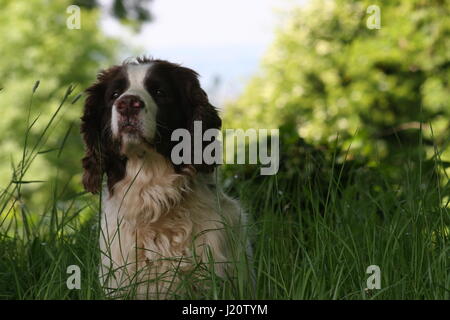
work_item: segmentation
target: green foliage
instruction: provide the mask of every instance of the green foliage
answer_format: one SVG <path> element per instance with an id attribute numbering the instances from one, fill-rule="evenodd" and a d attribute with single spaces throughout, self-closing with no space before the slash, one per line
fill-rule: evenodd
<path id="1" fill-rule="evenodd" d="M 253 78 L 238 101 L 225 108 L 225 123 L 230 127 L 255 128 L 267 128 L 278 127 L 286 123 L 294 123 L 298 136 L 315 145 L 320 144 L 333 145 L 338 136 L 344 149 L 350 147 L 349 158 L 367 156 L 374 161 L 383 159 L 396 165 L 402 162 L 403 152 L 414 150 L 421 156 L 431 157 L 434 151 L 432 145 L 434 140 L 445 153 L 441 155 L 446 160 L 450 160 L 450 153 L 447 148 L 450 131 L 450 18 L 450 3 L 446 1 L 355 1 L 338 0 L 334 1 L 310 1 L 308 5 L 292 12 L 283 28 L 278 31 L 275 42 L 263 61 L 261 72 Z M 365 9 L 374 4 L 381 8 L 381 29 L 368 29 L 365 24 L 370 15 Z M 422 140 L 424 150 L 416 149 Z"/>
<path id="2" fill-rule="evenodd" d="M 23 156 L 24 137 L 29 125 L 33 124 L 27 135 L 27 144 L 32 145 L 37 142 L 43 129 L 58 107 L 61 98 L 69 85 L 75 85 L 75 91 L 69 99 L 73 99 L 86 88 L 88 84 L 94 80 L 94 75 L 97 70 L 110 64 L 115 56 L 117 45 L 115 40 L 106 38 L 98 28 L 98 10 L 81 10 L 81 29 L 68 29 L 65 23 L 69 15 L 66 11 L 71 1 L 18 1 L 0 0 L 0 31 L 2 38 L 0 49 L 2 56 L 0 63 L 0 85 L 3 89 L 0 93 L 0 126 L 2 130 L 0 164 L 0 180 L 6 182 L 11 178 L 11 166 L 19 163 Z M 42 149 L 24 179 L 44 181 L 45 182 L 23 185 L 23 197 L 30 198 L 33 194 L 33 200 L 40 203 L 44 200 L 44 191 L 49 195 L 52 186 L 46 182 L 50 177 L 58 175 L 58 181 L 69 191 L 80 191 L 80 162 L 83 152 L 83 148 L 79 133 L 79 120 L 82 110 L 82 98 L 74 104 L 66 104 L 55 121 L 59 124 L 53 128 L 46 144 L 46 150 Z M 31 102 L 31 87 L 40 78 L 40 82 Z M 1 183 L 0 187 L 5 187 L 5 183 Z"/>
<path id="3" fill-rule="evenodd" d="M 152 20 L 152 14 L 148 8 L 149 4 L 152 0 L 114 0 L 110 9 L 112 16 L 120 20 L 121 22 L 130 26 L 137 32 L 143 24 Z M 100 4 L 98 0 L 75 0 L 74 4 L 87 9 L 92 9 L 99 8 Z"/>
<path id="4" fill-rule="evenodd" d="M 225 126 L 236 128 L 280 128 L 280 170 L 276 176 L 260 176 L 257 166 L 227 166 L 223 172 L 224 181 L 246 205 L 255 218 L 259 235 L 256 241 L 258 292 L 270 292 L 270 298 L 317 299 L 407 299 L 448 299 L 449 269 L 447 251 L 449 247 L 449 216 L 450 183 L 448 177 L 450 151 L 448 147 L 450 130 L 450 19 L 450 3 L 443 1 L 309 1 L 307 7 L 293 10 L 264 60 L 259 74 L 252 79 L 239 99 L 225 108 Z M 372 264 L 380 266 L 384 278 L 381 290 L 364 291 L 366 276 L 360 272 Z M 381 30 L 366 28 L 367 7 L 375 4 L 381 8 Z"/>

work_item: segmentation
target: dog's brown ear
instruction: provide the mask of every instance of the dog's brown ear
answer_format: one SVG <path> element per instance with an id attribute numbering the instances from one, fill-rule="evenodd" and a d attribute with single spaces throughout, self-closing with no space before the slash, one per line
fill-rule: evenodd
<path id="1" fill-rule="evenodd" d="M 107 166 L 107 149 L 112 144 L 109 132 L 109 124 L 107 119 L 110 118 L 110 113 L 105 104 L 105 93 L 109 79 L 118 72 L 119 67 L 116 66 L 100 72 L 97 77 L 97 81 L 86 90 L 87 97 L 85 101 L 84 109 L 84 113 L 81 119 L 81 132 L 85 145 L 85 156 L 82 161 L 84 171 L 83 176 L 83 184 L 86 190 L 93 193 L 99 193 L 101 186 L 102 178 Z"/>
<path id="2" fill-rule="evenodd" d="M 194 137 L 194 124 L 196 121 L 200 121 L 202 126 L 202 138 L 205 131 L 209 129 L 216 129 L 220 130 L 222 123 L 217 110 L 209 101 L 206 92 L 201 88 L 197 72 L 187 68 L 182 68 L 186 95 L 190 106 L 188 116 L 187 128 L 190 133 L 193 141 Z M 198 158 L 202 159 L 201 164 L 192 164 L 197 171 L 204 172 L 212 172 L 217 164 L 205 164 L 203 157 L 203 151 L 210 141 L 202 141 L 202 146 L 201 150 L 202 154 Z M 192 142 L 191 150 L 192 161 L 195 157 L 195 151 L 194 146 Z"/>

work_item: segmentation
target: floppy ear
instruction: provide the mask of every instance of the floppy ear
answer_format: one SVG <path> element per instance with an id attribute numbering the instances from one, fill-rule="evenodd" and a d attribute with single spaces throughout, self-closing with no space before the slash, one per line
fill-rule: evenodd
<path id="1" fill-rule="evenodd" d="M 202 138 L 205 131 L 212 128 L 220 130 L 222 123 L 217 110 L 209 101 L 206 92 L 201 87 L 198 78 L 198 74 L 194 71 L 187 68 L 183 68 L 185 76 L 186 94 L 190 106 L 188 114 L 188 119 L 187 128 L 194 139 L 194 121 L 201 121 L 202 125 Z M 206 164 L 203 160 L 202 156 L 202 164 L 193 164 L 195 169 L 200 172 L 212 172 L 217 164 Z M 209 141 L 202 141 L 202 154 L 206 146 L 212 142 Z M 194 159 L 194 146 L 192 141 L 191 152 L 192 159 Z"/>
<path id="2" fill-rule="evenodd" d="M 84 171 L 83 176 L 83 184 L 86 190 L 93 193 L 98 193 L 100 189 L 103 175 L 111 165 L 112 160 L 113 144 L 111 140 L 109 118 L 110 120 L 110 113 L 105 104 L 105 93 L 108 79 L 118 71 L 119 67 L 116 66 L 104 71 L 100 72 L 97 77 L 97 82 L 95 83 L 86 90 L 87 96 L 85 103 L 83 116 L 81 118 L 81 132 L 85 145 L 85 156 L 82 161 Z"/>

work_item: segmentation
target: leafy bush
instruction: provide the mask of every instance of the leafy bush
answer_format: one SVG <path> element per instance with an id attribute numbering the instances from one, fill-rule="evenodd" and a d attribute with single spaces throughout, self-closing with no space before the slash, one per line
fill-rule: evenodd
<path id="1" fill-rule="evenodd" d="M 278 31 L 275 42 L 263 60 L 260 73 L 251 80 L 241 97 L 225 109 L 225 124 L 230 127 L 249 128 L 269 128 L 282 126 L 285 122 L 294 123 L 297 135 L 314 145 L 334 145 L 338 136 L 343 149 L 349 149 L 348 158 L 354 159 L 365 155 L 371 161 L 383 161 L 385 165 L 401 165 L 406 153 L 430 159 L 434 154 L 434 142 L 439 147 L 441 160 L 450 160 L 450 152 L 448 148 L 450 129 L 450 43 L 448 39 L 450 32 L 450 3 L 446 1 L 356 1 L 337 0 L 333 1 L 310 1 L 307 6 L 292 11 L 283 27 Z M 370 30 L 365 26 L 370 14 L 365 12 L 369 5 L 379 5 L 381 12 L 381 29 Z"/>

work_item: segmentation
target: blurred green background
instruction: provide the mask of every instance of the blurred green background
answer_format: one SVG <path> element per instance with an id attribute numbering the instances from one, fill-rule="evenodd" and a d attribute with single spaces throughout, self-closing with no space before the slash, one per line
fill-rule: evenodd
<path id="1" fill-rule="evenodd" d="M 288 148 L 298 137 L 315 146 L 329 147 L 337 144 L 347 152 L 347 159 L 360 160 L 371 164 L 397 167 L 404 162 L 406 154 L 418 153 L 416 158 L 430 159 L 435 155 L 434 145 L 439 147 L 441 160 L 449 161 L 450 87 L 450 3 L 446 1 L 327 1 L 316 1 L 303 8 L 294 9 L 287 24 L 278 31 L 275 42 L 268 51 L 257 74 L 250 82 L 241 97 L 226 108 L 227 125 L 246 128 L 254 127 L 263 128 L 280 127 Z M 369 29 L 366 24 L 371 15 L 365 10 L 372 5 L 378 5 L 381 10 L 381 29 Z"/>

